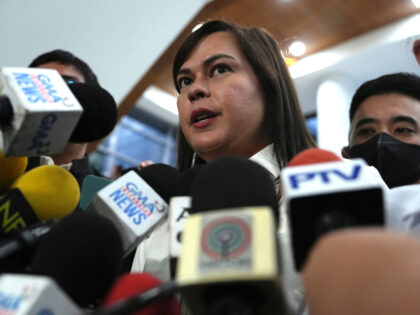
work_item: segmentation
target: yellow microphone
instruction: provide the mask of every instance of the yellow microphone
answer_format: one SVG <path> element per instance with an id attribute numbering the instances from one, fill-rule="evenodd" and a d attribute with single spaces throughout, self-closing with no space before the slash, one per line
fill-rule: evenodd
<path id="1" fill-rule="evenodd" d="M 28 161 L 28 157 L 4 157 L 3 153 L 0 149 L 0 192 L 2 192 L 8 188 L 17 178 L 23 174 L 27 166 Z"/>
<path id="2" fill-rule="evenodd" d="M 35 168 L 22 175 L 13 182 L 10 188 L 14 188 L 19 189 L 35 213 L 37 218 L 42 221 L 53 219 L 59 219 L 73 212 L 77 206 L 80 200 L 80 189 L 76 179 L 70 172 L 56 165 L 44 165 Z"/>

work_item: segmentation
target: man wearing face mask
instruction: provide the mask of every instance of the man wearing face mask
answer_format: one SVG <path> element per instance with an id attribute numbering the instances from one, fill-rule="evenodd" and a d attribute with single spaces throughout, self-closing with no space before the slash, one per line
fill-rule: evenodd
<path id="1" fill-rule="evenodd" d="M 344 158 L 363 158 L 368 164 L 377 168 L 384 181 L 391 190 L 387 196 L 388 212 L 388 226 L 401 227 L 405 229 L 420 229 L 420 185 L 413 185 L 420 183 L 420 77 L 414 74 L 402 73 L 385 75 L 365 83 L 359 87 L 352 99 L 350 110 L 350 123 L 349 146 L 343 147 L 342 154 Z"/>
<path id="2" fill-rule="evenodd" d="M 398 73 L 383 76 L 367 82 L 360 86 L 353 97 L 350 108 L 350 123 L 349 146 L 342 148 L 342 155 L 346 158 L 362 158 L 370 165 L 376 167 L 386 183 L 390 188 L 405 185 L 420 183 L 420 79 L 417 75 L 405 73 Z"/>

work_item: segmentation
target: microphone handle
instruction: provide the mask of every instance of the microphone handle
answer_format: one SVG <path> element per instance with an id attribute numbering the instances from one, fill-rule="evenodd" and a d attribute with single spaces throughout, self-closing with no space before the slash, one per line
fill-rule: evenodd
<path id="1" fill-rule="evenodd" d="M 8 261 L 9 259 L 23 250 L 24 251 L 31 249 L 38 243 L 40 239 L 52 229 L 56 222 L 55 220 L 44 222 L 40 222 L 25 229 L 15 231 L 11 233 L 11 238 L 6 239 L 0 243 L 0 265 Z"/>

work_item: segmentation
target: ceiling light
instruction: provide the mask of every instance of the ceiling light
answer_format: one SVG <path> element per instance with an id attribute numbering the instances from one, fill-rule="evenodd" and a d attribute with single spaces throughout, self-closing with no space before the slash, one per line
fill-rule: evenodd
<path id="1" fill-rule="evenodd" d="M 299 41 L 295 41 L 297 42 L 293 42 L 289 47 L 289 50 L 290 54 L 296 57 L 298 57 L 303 56 L 306 52 L 306 46 L 303 42 Z"/>

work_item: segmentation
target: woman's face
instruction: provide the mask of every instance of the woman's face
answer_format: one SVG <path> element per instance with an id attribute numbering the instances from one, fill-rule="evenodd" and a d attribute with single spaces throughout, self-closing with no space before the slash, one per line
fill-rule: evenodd
<path id="1" fill-rule="evenodd" d="M 265 115 L 264 99 L 261 87 L 253 70 L 240 50 L 234 35 L 228 32 L 215 32 L 200 40 L 179 70 L 177 77 L 177 81 L 180 91 L 177 103 L 181 128 L 189 144 L 200 157 L 207 161 L 226 155 L 234 155 L 251 156 L 266 146 L 271 142 L 266 127 L 263 123 Z"/>

